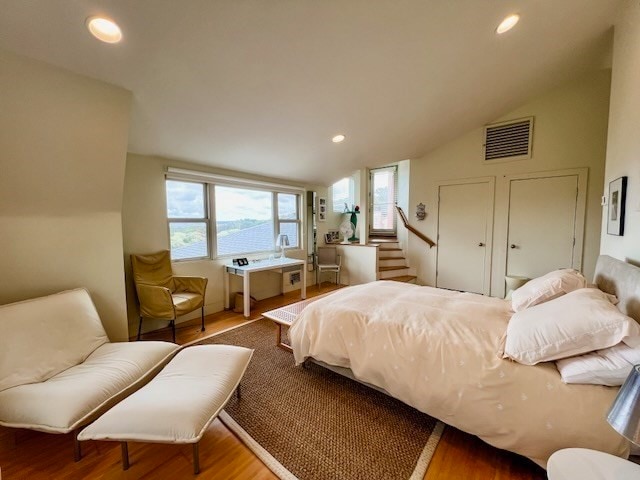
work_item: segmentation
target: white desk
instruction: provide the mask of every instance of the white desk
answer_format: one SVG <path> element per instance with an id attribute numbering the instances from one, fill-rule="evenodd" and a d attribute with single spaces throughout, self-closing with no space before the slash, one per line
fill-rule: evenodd
<path id="1" fill-rule="evenodd" d="M 245 266 L 240 266 L 229 264 L 224 265 L 224 283 L 225 309 L 229 308 L 230 298 L 229 275 L 232 274 L 243 277 L 244 311 L 244 315 L 247 319 L 250 315 L 250 274 L 261 271 L 279 271 L 283 273 L 291 271 L 301 271 L 301 298 L 306 299 L 306 276 L 307 274 L 306 261 L 302 260 L 286 258 L 271 260 L 266 259 L 255 262 L 251 262 Z"/>

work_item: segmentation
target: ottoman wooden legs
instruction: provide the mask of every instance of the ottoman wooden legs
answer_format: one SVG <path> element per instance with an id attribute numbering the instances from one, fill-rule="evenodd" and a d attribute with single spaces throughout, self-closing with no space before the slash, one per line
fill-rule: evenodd
<path id="1" fill-rule="evenodd" d="M 128 442 L 121 442 L 122 464 L 122 469 L 126 471 L 130 466 L 128 450 Z M 199 442 L 193 444 L 193 464 L 194 474 L 200 474 L 199 453 Z"/>

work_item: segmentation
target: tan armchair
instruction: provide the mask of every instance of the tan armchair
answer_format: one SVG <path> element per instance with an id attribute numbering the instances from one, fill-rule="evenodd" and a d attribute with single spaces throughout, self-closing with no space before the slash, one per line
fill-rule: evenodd
<path id="1" fill-rule="evenodd" d="M 131 255 L 133 277 L 140 306 L 140 319 L 137 339 L 140 339 L 142 322 L 143 318 L 169 320 L 172 328 L 174 344 L 175 342 L 175 322 L 178 317 L 200 308 L 201 312 L 202 326 L 200 330 L 204 331 L 204 298 L 208 279 L 199 277 L 174 276 L 172 270 L 169 251 L 165 250 L 156 253 L 141 255 Z"/>

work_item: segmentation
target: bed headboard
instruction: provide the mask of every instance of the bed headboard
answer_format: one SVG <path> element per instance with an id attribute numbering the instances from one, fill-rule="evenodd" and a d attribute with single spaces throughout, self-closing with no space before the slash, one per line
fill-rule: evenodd
<path id="1" fill-rule="evenodd" d="M 594 278 L 594 283 L 598 286 L 600 290 L 616 295 L 619 300 L 618 307 L 622 312 L 640 322 L 640 268 L 606 255 L 600 255 L 597 261 Z"/>

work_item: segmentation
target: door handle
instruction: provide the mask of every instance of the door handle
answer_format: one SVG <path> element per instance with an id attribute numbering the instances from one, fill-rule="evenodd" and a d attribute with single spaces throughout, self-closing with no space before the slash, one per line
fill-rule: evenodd
<path id="1" fill-rule="evenodd" d="M 484 247 L 485 245 L 485 244 L 481 242 L 479 243 L 478 244 L 479 247 Z"/>
<path id="2" fill-rule="evenodd" d="M 510 247 L 511 249 L 515 249 L 519 247 L 518 246 L 514 244 L 511 244 Z"/>

